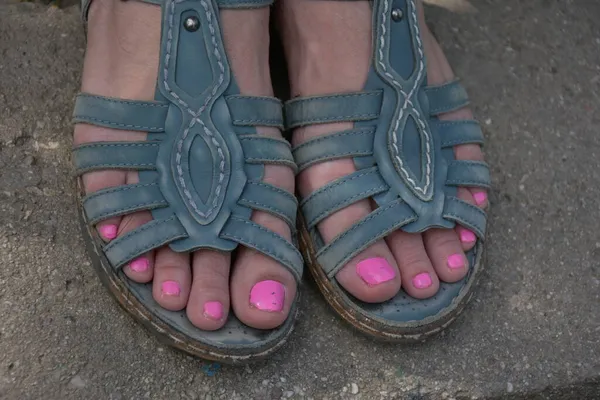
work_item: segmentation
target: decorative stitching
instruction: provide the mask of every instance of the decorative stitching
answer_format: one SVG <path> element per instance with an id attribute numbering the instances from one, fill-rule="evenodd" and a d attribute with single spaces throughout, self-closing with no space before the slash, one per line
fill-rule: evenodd
<path id="1" fill-rule="evenodd" d="M 194 211 L 203 218 L 207 218 L 213 213 L 217 206 L 219 196 L 225 175 L 225 159 L 223 151 L 220 145 L 213 134 L 199 117 L 206 108 L 224 82 L 224 78 L 225 70 L 220 52 L 216 40 L 215 29 L 212 22 L 212 14 L 205 0 L 199 1 L 205 10 L 207 20 L 215 55 L 220 71 L 217 85 L 214 86 L 212 92 L 207 98 L 204 103 L 196 113 L 174 92 L 170 88 L 167 81 L 168 75 L 169 62 L 172 48 L 175 4 L 186 0 L 171 0 L 170 6 L 166 6 L 170 11 L 169 18 L 169 28 L 167 34 L 167 38 L 165 60 L 165 66 L 163 70 L 164 77 L 163 82 L 165 88 L 176 101 L 185 108 L 188 113 L 193 117 L 189 125 L 184 131 L 181 138 L 177 143 L 176 162 L 176 168 L 179 180 L 182 186 L 183 191 Z M 219 178 L 213 202 L 210 208 L 204 213 L 199 209 L 186 185 L 183 175 L 183 170 L 181 166 L 181 156 L 183 144 L 189 133 L 190 129 L 194 126 L 197 121 L 202 126 L 202 130 L 215 146 L 221 160 L 219 164 Z"/>
<path id="2" fill-rule="evenodd" d="M 408 94 L 403 90 L 402 86 L 387 70 L 384 60 L 384 55 L 383 50 L 385 45 L 386 23 L 386 16 L 389 6 L 389 0 L 384 0 L 384 6 L 381 26 L 382 32 L 380 36 L 379 57 L 378 62 L 384 71 L 384 75 L 390 79 L 404 97 L 404 103 L 399 112 L 399 114 L 392 132 L 392 146 L 395 151 L 394 155 L 406 180 L 410 182 L 415 190 L 425 195 L 431 183 L 431 150 L 429 133 L 423 121 L 419 112 L 415 108 L 411 100 L 421 82 L 424 69 L 424 57 L 416 13 L 416 6 L 414 0 L 410 0 L 411 11 L 417 44 L 417 50 L 419 54 L 419 67 L 415 83 Z M 406 170 L 403 162 L 399 154 L 399 151 L 396 134 L 398 130 L 400 122 L 409 104 L 412 112 L 417 116 L 417 121 L 426 137 L 425 145 L 426 149 L 426 182 L 423 188 L 419 187 Z"/>
<path id="3" fill-rule="evenodd" d="M 88 148 L 117 147 L 157 147 L 159 144 L 151 142 L 127 143 L 128 142 L 121 143 L 99 142 L 94 143 L 84 144 L 78 146 L 73 149 L 75 151 L 82 149 Z"/>
<path id="4" fill-rule="evenodd" d="M 302 170 L 312 165 L 321 161 L 328 161 L 343 158 L 350 155 L 357 156 L 366 156 L 374 154 L 372 151 L 348 151 L 341 153 L 335 153 L 314 157 L 307 160 L 301 163 L 297 164 L 298 168 Z"/>
<path id="5" fill-rule="evenodd" d="M 134 211 L 143 210 L 149 210 L 163 206 L 168 206 L 168 203 L 164 200 L 153 200 L 148 202 L 136 204 L 131 206 L 114 210 L 109 212 L 105 212 L 90 219 L 90 223 L 94 224 L 98 221 L 105 219 L 108 217 L 116 216 L 130 213 Z"/>
<path id="6" fill-rule="evenodd" d="M 104 96 L 93 95 L 86 93 L 82 93 L 77 96 L 81 97 L 97 99 L 107 102 L 115 103 L 120 104 L 125 104 L 143 107 L 149 107 L 168 108 L 169 106 L 168 104 L 148 102 L 132 100 L 120 99 L 104 97 Z"/>
<path id="7" fill-rule="evenodd" d="M 135 234 L 140 233 L 148 229 L 154 228 L 155 226 L 163 224 L 175 219 L 177 217 L 173 216 L 167 219 L 163 220 L 154 220 L 147 223 L 142 226 L 142 227 L 128 233 L 123 236 L 111 241 L 108 245 L 103 248 L 105 253 L 120 243 L 121 243 Z M 143 253 L 158 246 L 186 236 L 188 236 L 184 234 L 182 235 L 177 235 L 173 238 L 158 240 L 145 245 L 146 246 L 140 246 L 129 251 L 123 259 L 128 260 L 133 256 Z"/>
<path id="8" fill-rule="evenodd" d="M 350 130 L 344 131 L 329 135 L 325 135 L 312 139 L 293 148 L 293 153 L 303 148 L 317 143 L 323 141 L 327 141 L 333 138 L 346 136 L 359 135 L 369 135 L 373 134 L 375 130 L 372 128 L 361 128 L 354 130 Z"/>
<path id="9" fill-rule="evenodd" d="M 290 267 L 295 273 L 294 275 L 298 274 L 295 264 L 283 256 L 278 255 L 266 248 L 258 244 L 244 238 L 231 234 L 223 233 L 222 238 L 236 239 L 245 244 L 252 246 L 279 261 L 283 264 Z M 288 242 L 285 238 L 278 234 L 265 228 L 258 224 L 251 221 L 238 218 L 231 216 L 232 219 L 254 227 L 268 234 L 276 239 L 281 241 L 297 254 L 299 259 L 302 259 L 302 256 L 297 249 Z"/>
<path id="10" fill-rule="evenodd" d="M 263 187 L 265 187 L 281 194 L 288 196 L 290 200 L 293 200 L 297 205 L 297 200 L 295 196 L 289 192 L 270 184 L 265 183 L 260 181 L 250 181 L 246 183 L 248 184 L 255 185 Z"/>
<path id="11" fill-rule="evenodd" d="M 100 123 L 112 126 L 116 126 L 130 129 L 135 128 L 136 130 L 140 130 L 163 131 L 165 127 L 152 127 L 136 125 L 128 124 L 117 123 L 92 117 L 79 115 L 74 115 L 75 122 L 86 122 L 88 121 Z"/>
<path id="12" fill-rule="evenodd" d="M 100 190 L 92 193 L 88 195 L 83 198 L 82 202 L 86 202 L 94 198 L 102 195 L 111 193 L 115 192 L 131 190 L 138 188 L 150 186 L 157 186 L 156 181 L 151 183 L 141 184 L 134 184 L 114 187 L 114 188 Z"/>
<path id="13" fill-rule="evenodd" d="M 338 202 L 316 216 L 311 219 L 307 224 L 309 229 L 310 229 L 324 217 L 331 214 L 333 212 L 341 209 L 355 202 L 354 199 L 363 197 L 365 198 L 371 196 L 372 194 L 379 193 L 387 189 L 386 185 L 380 185 L 380 186 L 361 192 L 351 197 Z"/>
<path id="14" fill-rule="evenodd" d="M 347 175 L 344 177 L 339 179 L 328 185 L 322 187 L 314 192 L 301 202 L 300 205 L 302 207 L 317 195 L 324 192 L 329 191 L 336 187 L 359 178 L 366 175 L 369 175 L 376 172 L 376 167 L 372 167 L 364 172 L 356 175 L 355 176 Z"/>

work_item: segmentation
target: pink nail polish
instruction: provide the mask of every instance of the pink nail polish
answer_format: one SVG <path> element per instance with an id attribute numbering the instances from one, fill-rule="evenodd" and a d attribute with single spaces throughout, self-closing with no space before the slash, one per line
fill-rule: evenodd
<path id="1" fill-rule="evenodd" d="M 163 294 L 171 296 L 179 296 L 181 291 L 180 287 L 178 283 L 174 281 L 164 281 L 161 286 Z"/>
<path id="2" fill-rule="evenodd" d="M 217 301 L 212 301 L 214 302 L 206 302 L 204 305 L 204 316 L 211 319 L 216 320 L 220 320 L 223 316 L 223 307 L 221 303 Z"/>
<path id="3" fill-rule="evenodd" d="M 106 239 L 111 240 L 117 237 L 118 229 L 117 225 L 112 224 L 110 225 L 105 225 L 100 227 L 99 230 L 102 236 Z"/>
<path id="4" fill-rule="evenodd" d="M 458 230 L 460 239 L 462 243 L 472 243 L 476 241 L 476 237 L 475 234 L 471 231 L 462 227 L 459 227 Z"/>
<path id="5" fill-rule="evenodd" d="M 464 257 L 460 254 L 453 254 L 448 257 L 447 262 L 448 267 L 452 269 L 458 269 L 463 268 L 465 264 Z"/>
<path id="6" fill-rule="evenodd" d="M 429 273 L 420 273 L 413 278 L 413 284 L 416 288 L 420 289 L 424 289 L 429 287 L 432 285 L 432 281 L 431 277 Z"/>
<path id="7" fill-rule="evenodd" d="M 265 280 L 255 284 L 251 290 L 250 295 L 250 304 L 260 310 L 270 312 L 277 312 L 282 311 L 285 297 L 285 287 L 279 282 L 271 280 Z"/>
<path id="8" fill-rule="evenodd" d="M 486 192 L 477 192 L 473 194 L 473 197 L 477 205 L 483 205 L 486 201 L 487 200 L 487 196 Z"/>
<path id="9" fill-rule="evenodd" d="M 144 272 L 148 269 L 149 265 L 149 262 L 147 258 L 142 256 L 138 258 L 131 261 L 129 265 L 131 270 L 138 273 Z"/>
<path id="10" fill-rule="evenodd" d="M 366 259 L 358 263 L 356 269 L 357 273 L 368 285 L 373 286 L 395 279 L 396 273 L 394 269 L 385 258 L 379 257 L 377 258 L 372 258 Z"/>

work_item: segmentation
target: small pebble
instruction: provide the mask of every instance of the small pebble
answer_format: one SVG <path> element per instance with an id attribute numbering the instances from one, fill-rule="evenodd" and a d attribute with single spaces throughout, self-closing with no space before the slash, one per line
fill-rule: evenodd
<path id="1" fill-rule="evenodd" d="M 508 393 L 512 393 L 514 389 L 513 384 L 509 382 L 507 384 L 507 389 Z"/>
<path id="2" fill-rule="evenodd" d="M 351 393 L 353 394 L 357 394 L 359 391 L 358 385 L 356 383 L 352 383 L 351 386 Z"/>
<path id="3" fill-rule="evenodd" d="M 77 388 L 84 388 L 86 385 L 85 381 L 78 375 L 76 375 L 70 380 L 70 384 L 73 386 Z"/>

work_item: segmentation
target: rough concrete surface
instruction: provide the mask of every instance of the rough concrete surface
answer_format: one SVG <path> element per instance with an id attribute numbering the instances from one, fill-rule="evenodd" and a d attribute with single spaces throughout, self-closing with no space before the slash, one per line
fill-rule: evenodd
<path id="1" fill-rule="evenodd" d="M 62 9 L 0 0 L 0 320 L 0 399 L 270 399 L 289 398 L 338 399 L 600 399 L 600 236 L 600 169 L 599 100 L 600 88 L 600 2 L 580 0 L 474 0 L 479 12 L 474 15 L 452 15 L 437 9 L 430 10 L 429 19 L 458 75 L 462 76 L 487 134 L 487 155 L 495 177 L 487 269 L 477 290 L 475 301 L 446 333 L 421 345 L 403 346 L 375 343 L 352 331 L 332 314 L 310 281 L 304 282 L 301 319 L 289 344 L 268 362 L 244 367 L 214 366 L 163 347 L 117 307 L 92 271 L 77 226 L 70 161 L 71 107 L 78 85 L 85 42 L 76 7 Z"/>

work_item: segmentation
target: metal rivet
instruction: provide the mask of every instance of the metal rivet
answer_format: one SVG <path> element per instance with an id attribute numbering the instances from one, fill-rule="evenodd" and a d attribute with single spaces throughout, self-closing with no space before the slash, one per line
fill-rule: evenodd
<path id="1" fill-rule="evenodd" d="M 397 22 L 401 20 L 403 16 L 403 13 L 401 9 L 393 9 L 391 13 L 391 16 L 394 21 Z"/>
<path id="2" fill-rule="evenodd" d="M 200 23 L 197 17 L 193 16 L 185 19 L 184 23 L 184 27 L 187 31 L 191 32 L 195 32 L 199 29 Z"/>

